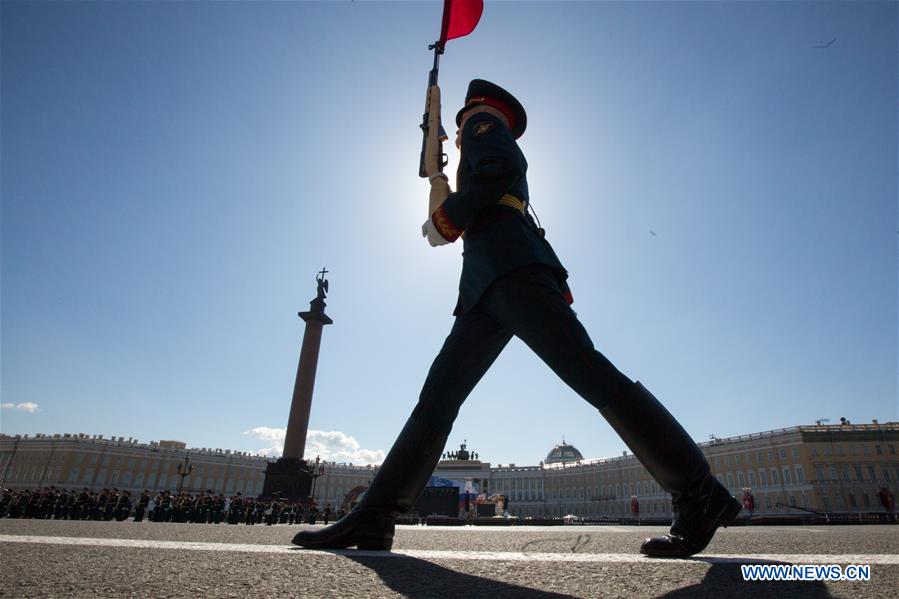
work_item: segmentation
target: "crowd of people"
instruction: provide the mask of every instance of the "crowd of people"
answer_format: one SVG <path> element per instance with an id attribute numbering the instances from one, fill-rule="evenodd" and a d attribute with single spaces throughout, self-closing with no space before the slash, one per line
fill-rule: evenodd
<path id="1" fill-rule="evenodd" d="M 304 523 L 315 524 L 320 518 L 326 524 L 345 515 L 342 508 L 335 512 L 329 503 L 322 509 L 315 503 L 290 502 L 278 497 L 267 498 L 245 497 L 240 492 L 229 496 L 211 491 L 195 493 L 160 491 L 155 493 L 145 490 L 139 494 L 113 488 L 96 492 L 86 488 L 81 490 L 59 489 L 52 486 L 37 490 L 0 490 L 0 518 L 19 518 L 69 520 L 124 521 L 132 517 L 134 522 L 179 522 L 221 524 L 297 524 Z"/>

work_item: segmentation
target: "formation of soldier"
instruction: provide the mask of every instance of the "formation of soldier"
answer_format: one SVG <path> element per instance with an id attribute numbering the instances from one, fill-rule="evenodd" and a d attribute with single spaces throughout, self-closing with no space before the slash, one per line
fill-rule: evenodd
<path id="1" fill-rule="evenodd" d="M 160 491 L 155 493 L 145 490 L 139 494 L 114 488 L 95 491 L 85 488 L 81 490 L 61 489 L 52 486 L 37 490 L 0 490 L 0 518 L 16 518 L 65 520 L 124 521 L 133 517 L 133 522 L 173 522 L 190 523 L 266 525 L 307 523 L 316 524 L 321 517 L 326 525 L 335 517 L 339 519 L 345 514 L 342 508 L 335 512 L 329 503 L 322 509 L 315 503 L 290 502 L 278 497 L 271 498 L 245 497 L 240 493 L 228 496 L 210 491 L 195 493 Z"/>

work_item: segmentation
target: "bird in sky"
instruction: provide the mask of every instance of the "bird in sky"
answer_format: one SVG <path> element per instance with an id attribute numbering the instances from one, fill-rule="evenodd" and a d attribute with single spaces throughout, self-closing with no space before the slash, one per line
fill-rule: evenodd
<path id="1" fill-rule="evenodd" d="M 831 40 L 824 44 L 820 44 L 813 46 L 817 49 L 826 49 L 830 47 L 831 45 L 835 43 L 836 39 L 836 38 L 831 39 Z"/>
<path id="2" fill-rule="evenodd" d="M 656 236 L 658 235 L 652 230 L 649 231 L 651 235 L 655 237 Z"/>

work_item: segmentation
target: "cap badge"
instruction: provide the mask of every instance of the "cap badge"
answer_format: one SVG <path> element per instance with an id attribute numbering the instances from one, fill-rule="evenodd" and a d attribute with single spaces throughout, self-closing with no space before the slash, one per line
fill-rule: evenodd
<path id="1" fill-rule="evenodd" d="M 489 132 L 493 128 L 494 122 L 485 122 L 477 125 L 473 135 L 480 136 Z"/>

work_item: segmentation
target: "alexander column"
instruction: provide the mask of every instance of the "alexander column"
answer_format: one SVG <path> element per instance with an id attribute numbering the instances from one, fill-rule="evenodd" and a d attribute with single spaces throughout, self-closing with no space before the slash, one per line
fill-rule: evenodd
<path id="1" fill-rule="evenodd" d="M 306 323 L 294 388 L 282 457 L 266 467 L 263 495 L 270 496 L 277 493 L 283 498 L 293 501 L 309 499 L 313 479 L 321 474 L 317 460 L 313 463 L 304 459 L 304 453 L 323 326 L 334 323 L 325 313 L 325 299 L 328 289 L 327 270 L 323 268 L 316 278 L 317 284 L 317 297 L 310 302 L 310 311 L 297 313 Z"/>

